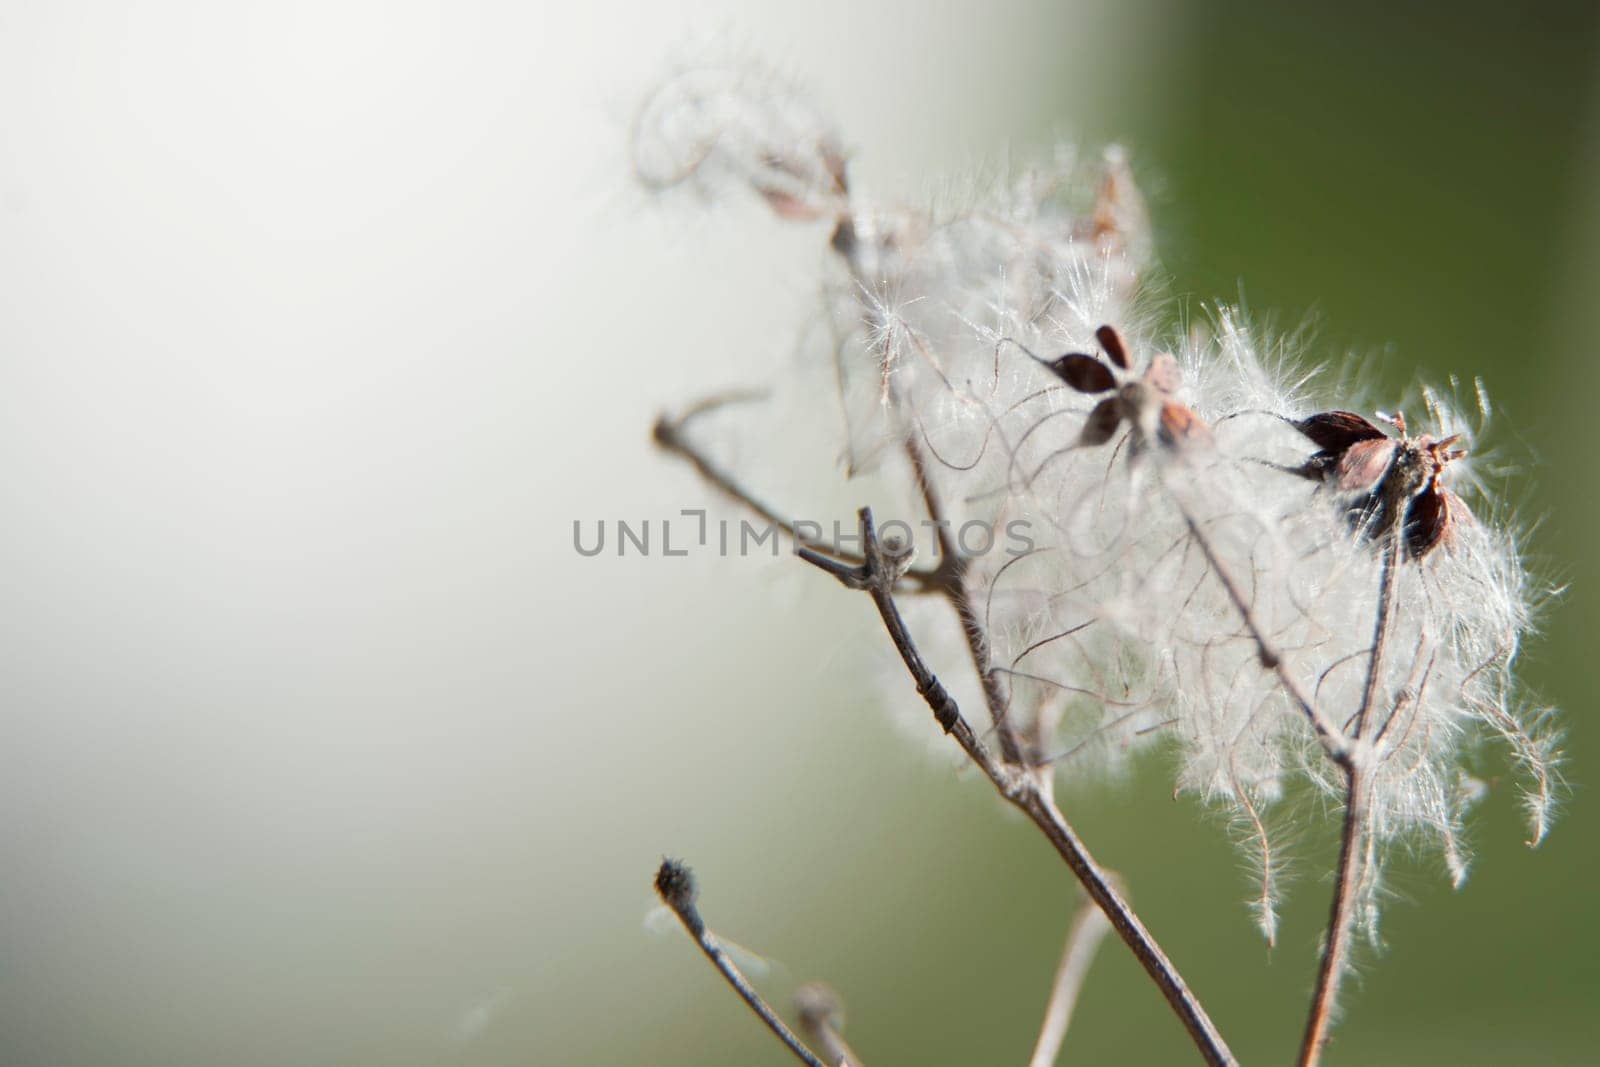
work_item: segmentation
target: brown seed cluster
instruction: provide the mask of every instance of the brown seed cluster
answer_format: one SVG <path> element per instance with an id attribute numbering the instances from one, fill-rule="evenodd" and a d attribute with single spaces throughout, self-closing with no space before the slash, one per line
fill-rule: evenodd
<path id="1" fill-rule="evenodd" d="M 1399 433 L 1394 437 L 1358 413 L 1335 409 L 1290 422 L 1319 449 L 1293 473 L 1326 484 L 1350 499 L 1348 514 L 1353 526 L 1366 538 L 1376 541 L 1397 529 L 1408 557 L 1419 561 L 1439 546 L 1452 547 L 1459 524 L 1474 521 L 1462 499 L 1441 484 L 1447 464 L 1465 456 L 1465 450 L 1453 448 L 1460 434 L 1437 440 L 1430 435 L 1408 436 L 1403 415 L 1386 418 Z M 1133 377 L 1127 345 L 1115 326 L 1101 325 L 1094 335 L 1106 359 L 1073 351 L 1052 360 L 1039 360 L 1072 389 L 1088 395 L 1105 395 L 1088 414 L 1077 444 L 1081 447 L 1095 447 L 1110 441 L 1125 424 L 1132 430 L 1135 450 L 1153 441 L 1172 449 L 1211 444 L 1210 426 L 1175 396 L 1182 384 L 1177 360 L 1167 352 L 1154 355 L 1141 376 Z"/>
<path id="2" fill-rule="evenodd" d="M 1391 421 L 1400 434 L 1395 438 L 1360 415 L 1349 411 L 1328 411 L 1292 422 L 1294 426 L 1320 449 L 1295 473 L 1324 483 L 1351 497 L 1350 519 L 1365 536 L 1376 540 L 1397 527 L 1409 558 L 1420 560 L 1440 545 L 1452 547 L 1458 524 L 1473 520 L 1462 499 L 1441 484 L 1445 466 L 1467 454 L 1453 447 L 1460 434 L 1436 440 L 1430 435 L 1408 436 L 1403 415 L 1396 415 Z"/>
<path id="3" fill-rule="evenodd" d="M 1135 431 L 1135 446 L 1153 438 L 1170 447 L 1207 444 L 1212 440 L 1209 426 L 1192 410 L 1173 398 L 1181 385 L 1181 371 L 1174 356 L 1164 353 L 1154 356 L 1141 377 L 1131 378 L 1131 365 L 1125 341 L 1113 326 L 1103 325 L 1096 330 L 1096 338 L 1111 366 L 1086 353 L 1069 353 L 1050 361 L 1040 361 L 1074 390 L 1091 396 L 1111 392 L 1091 410 L 1079 439 L 1080 446 L 1096 446 L 1108 442 L 1125 422 Z"/>

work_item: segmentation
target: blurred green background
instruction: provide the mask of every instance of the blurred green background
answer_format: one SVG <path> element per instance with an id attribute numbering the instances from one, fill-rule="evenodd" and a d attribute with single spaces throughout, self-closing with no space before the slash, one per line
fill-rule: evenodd
<path id="1" fill-rule="evenodd" d="M 781 1004 L 798 980 L 826 978 L 847 1001 L 850 1038 L 872 1065 L 1025 1063 L 1076 892 L 1041 840 L 956 762 L 905 686 L 898 710 L 881 681 L 887 644 L 866 603 L 780 561 L 575 556 L 572 520 L 662 518 L 715 500 L 647 442 L 655 413 L 706 391 L 769 376 L 811 320 L 824 233 L 749 210 L 660 209 L 629 184 L 624 148 L 631 111 L 679 42 L 701 38 L 769 58 L 812 88 L 852 146 L 857 184 L 888 196 L 944 196 L 1009 151 L 1024 159 L 1062 137 L 1126 142 L 1148 195 L 1176 306 L 1239 298 L 1289 329 L 1315 316 L 1313 356 L 1373 355 L 1373 396 L 1397 395 L 1417 379 L 1483 376 L 1498 406 L 1490 443 L 1518 470 L 1503 492 L 1530 523 L 1539 569 L 1570 585 L 1523 662 L 1529 685 L 1566 709 L 1573 794 L 1548 844 L 1529 853 L 1509 790 L 1495 789 L 1471 825 L 1478 858 L 1465 890 L 1452 893 L 1432 856 L 1394 864 L 1383 954 L 1364 953 L 1328 1063 L 1582 1063 L 1600 1060 L 1591 713 L 1596 622 L 1596 292 L 1600 279 L 1600 18 L 1594 5 L 1335 5 L 1054 2 L 554 3 L 328 0 L 238 6 L 190 0 L 0 3 L 0 545 L 6 594 L 0 601 L 0 1063 L 22 1067 L 329 1064 L 783 1064 L 785 1058 L 676 931 L 650 924 L 650 878 L 663 851 L 695 866 L 711 924 L 774 962 L 765 984 Z M 1248 885 L 1223 827 L 1180 800 L 1158 759 L 1118 786 L 1066 792 L 1064 804 L 1247 1063 L 1286 1062 L 1298 1043 L 1327 902 L 1331 826 L 1303 835 L 1277 948 L 1264 946 L 1243 907 Z M 1108 942 L 1095 963 L 1063 1056 L 1066 1063 L 1189 1063 L 1186 1037 L 1128 953 Z M 860 501 L 847 486 L 791 507 L 847 517 Z"/>

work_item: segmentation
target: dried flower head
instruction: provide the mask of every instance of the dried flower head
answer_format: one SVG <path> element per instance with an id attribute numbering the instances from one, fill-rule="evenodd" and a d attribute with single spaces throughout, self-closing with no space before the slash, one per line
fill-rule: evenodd
<path id="1" fill-rule="evenodd" d="M 1424 431 L 1412 436 L 1398 415 L 1395 436 L 1316 390 L 1291 343 L 1264 338 L 1229 307 L 1174 337 L 1151 312 L 1149 238 L 1140 199 L 1120 150 L 1085 162 L 1069 151 L 976 193 L 951 215 L 865 199 L 809 114 L 762 90 L 755 102 L 677 105 L 650 128 L 687 139 L 661 154 L 737 173 L 788 218 L 830 219 L 833 268 L 825 293 L 826 339 L 812 350 L 831 388 L 803 390 L 793 404 L 831 395 L 842 413 L 845 474 L 877 469 L 902 490 L 901 512 L 940 524 L 940 565 L 922 579 L 958 608 L 954 627 L 936 603 L 910 615 L 935 663 L 966 655 L 979 667 L 975 688 L 950 685 L 962 705 L 987 705 L 1005 758 L 1032 774 L 1067 769 L 1075 781 L 1122 770 L 1136 752 L 1161 744 L 1177 756 L 1176 788 L 1221 809 L 1237 830 L 1257 876 L 1250 903 L 1263 934 L 1274 937 L 1287 838 L 1309 807 L 1280 801 L 1314 790 L 1347 814 L 1333 946 L 1345 946 L 1353 929 L 1375 934 L 1385 853 L 1398 843 L 1433 845 L 1457 885 L 1466 877 L 1463 816 L 1485 792 L 1479 741 L 1501 739 L 1521 772 L 1532 844 L 1545 836 L 1558 792 L 1561 751 L 1550 711 L 1525 698 L 1513 668 L 1544 591 L 1524 568 L 1519 531 L 1470 478 L 1459 415 L 1429 390 Z M 995 552 L 994 529 L 1017 523 L 1029 532 L 1025 551 Z M 981 551 L 949 534 L 976 522 L 991 532 Z M 1131 464 L 1102 448 L 1126 428 Z M 1337 983 L 1344 948 L 1332 947 L 1323 983 Z M 1132 351 L 1160 351 L 1136 374 Z"/>
<path id="2" fill-rule="evenodd" d="M 1370 538 L 1387 533 L 1398 518 L 1408 556 L 1419 560 L 1439 545 L 1452 546 L 1458 523 L 1471 521 L 1471 513 L 1458 496 L 1442 484 L 1445 466 L 1466 456 L 1466 451 L 1451 448 L 1462 436 L 1454 433 L 1438 441 L 1426 433 L 1414 439 L 1407 437 L 1403 413 L 1389 419 L 1402 435 L 1395 439 L 1357 413 L 1333 410 L 1312 415 L 1293 424 L 1320 448 L 1298 471 L 1309 477 L 1326 481 L 1340 493 L 1352 495 L 1351 516 L 1358 530 Z"/>
<path id="3" fill-rule="evenodd" d="M 1210 429 L 1191 409 L 1172 398 L 1181 386 L 1181 371 L 1174 357 L 1164 352 L 1155 356 L 1140 378 L 1129 378 L 1130 364 L 1125 343 L 1114 325 L 1100 325 L 1094 336 L 1115 369 L 1084 353 L 1069 353 L 1045 364 L 1059 377 L 1078 392 L 1093 395 L 1116 391 L 1101 401 L 1089 413 L 1078 441 L 1084 447 L 1107 443 L 1124 423 L 1135 432 L 1136 446 L 1157 440 L 1169 447 L 1210 443 Z"/>
<path id="4" fill-rule="evenodd" d="M 741 185 L 761 197 L 781 218 L 807 220 L 834 214 L 847 193 L 844 152 L 831 126 L 793 85 L 758 65 L 733 63 L 686 67 L 662 82 L 639 109 L 634 123 L 631 146 L 636 176 L 642 185 L 657 192 L 687 187 L 709 198 Z"/>

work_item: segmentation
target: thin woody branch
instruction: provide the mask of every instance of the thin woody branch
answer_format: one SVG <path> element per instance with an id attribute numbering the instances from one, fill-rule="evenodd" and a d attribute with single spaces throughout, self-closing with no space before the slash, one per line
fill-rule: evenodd
<path id="1" fill-rule="evenodd" d="M 802 557 L 824 569 L 850 588 L 869 593 L 889 635 L 917 689 L 945 733 L 952 737 L 1007 801 L 1027 815 L 1043 833 L 1095 903 L 1162 992 L 1208 1063 L 1231 1064 L 1236 1062 L 1217 1029 L 1175 967 L 1076 834 L 1036 776 L 1025 769 L 1003 764 L 990 753 L 946 689 L 924 662 L 894 602 L 893 587 L 906 557 L 886 550 L 877 537 L 870 508 L 862 508 L 859 514 L 865 560 L 859 568 L 847 568 L 814 553 L 802 552 Z"/>
<path id="2" fill-rule="evenodd" d="M 906 568 L 900 579 L 908 593 L 942 595 L 954 608 L 983 690 L 990 717 L 1000 743 L 1002 756 L 1009 763 L 1022 763 L 1022 746 L 1007 715 L 1007 696 L 998 673 L 990 666 L 981 618 L 965 581 L 967 564 L 949 531 L 945 510 L 928 473 L 924 457 L 915 442 L 907 440 L 906 453 L 920 495 L 936 531 L 940 560 L 934 568 Z M 684 431 L 691 420 L 724 405 L 756 399 L 756 394 L 732 393 L 703 399 L 675 418 L 660 416 L 653 427 L 653 439 L 659 448 L 688 462 L 706 482 L 765 521 L 785 531 L 814 561 L 818 555 L 847 567 L 861 567 L 864 557 L 837 549 L 803 544 L 792 520 L 767 503 L 695 445 Z"/>
<path id="3" fill-rule="evenodd" d="M 661 415 L 653 426 L 652 439 L 659 448 L 688 462 L 707 483 L 766 522 L 781 529 L 798 545 L 802 544 L 795 522 L 767 503 L 692 442 L 685 431 L 691 420 L 725 405 L 758 399 L 758 393 L 729 393 L 701 399 L 676 417 Z M 908 593 L 946 593 L 952 577 L 943 567 L 909 570 L 904 576 Z M 861 556 L 829 547 L 828 557 L 855 567 L 864 562 Z M 812 552 L 822 551 L 819 546 L 812 546 Z"/>
<path id="4" fill-rule="evenodd" d="M 855 553 L 815 543 L 821 529 L 782 512 L 696 443 L 693 420 L 742 396 L 713 398 L 655 424 L 656 445 L 692 465 L 709 486 L 793 540 L 797 555 L 871 598 L 885 630 L 933 717 L 1006 800 L 1036 824 L 1097 906 L 1083 914 L 1112 926 L 1152 977 L 1209 1062 L 1233 1062 L 1210 1020 L 1057 807 L 1047 742 L 1081 701 L 1138 708 L 1090 731 L 1128 730 L 1103 758 L 1121 763 L 1145 734 L 1176 725 L 1180 785 L 1218 793 L 1262 842 L 1262 930 L 1272 938 L 1276 855 L 1267 842 L 1266 802 L 1296 776 L 1344 808 L 1333 900 L 1300 1062 L 1318 1063 L 1356 931 L 1374 906 L 1382 846 L 1411 830 L 1437 831 L 1453 874 L 1465 870 L 1453 839 L 1466 798 L 1450 788 L 1482 731 L 1506 741 L 1527 779 L 1534 840 L 1545 834 L 1560 742 L 1542 711 L 1522 707 L 1510 661 L 1541 597 L 1504 522 L 1480 522 L 1454 491 L 1462 418 L 1448 399 L 1424 390 L 1428 432 L 1409 433 L 1404 417 L 1331 408 L 1299 416 L 1305 382 L 1235 309 L 1220 307 L 1209 330 L 1190 330 L 1180 354 L 1136 352 L 1153 334 L 1125 338 L 1122 329 L 1142 319 L 1152 231 L 1120 153 L 1108 153 L 1092 214 L 1059 195 L 1086 175 L 1065 159 L 995 184 L 992 203 L 953 213 L 872 202 L 851 186 L 839 135 L 786 81 L 758 69 L 682 70 L 646 102 L 632 131 L 635 167 L 643 184 L 756 194 L 781 219 L 828 224 L 839 277 L 824 300 L 852 474 L 858 444 L 889 445 L 891 474 L 914 494 L 910 517 L 931 519 L 938 555 L 915 567 L 910 546 L 878 539 L 866 510 Z M 967 717 L 913 642 L 895 595 L 934 595 L 952 606 L 988 712 Z M 991 573 L 962 548 L 949 520 L 1008 513 L 1025 488 L 1028 514 L 1044 514 L 1066 536 L 1034 565 Z M 1120 454 L 1141 465 L 1152 452 L 1180 458 L 1221 443 L 1237 463 L 1196 464 L 1168 483 L 1157 461 L 1155 483 L 1180 511 L 1144 531 L 1131 522 L 1149 479 L 1128 478 L 1126 509 L 1106 508 Z M 1034 1056 L 1036 1065 L 1055 1059 L 1087 961 L 1076 932 L 1069 936 Z M 801 1003 L 802 1031 L 827 1060 L 853 1064 L 831 999 Z M 1242 499 L 1276 552 L 1213 526 L 1209 502 Z M 1067 640 L 1076 617 L 1129 623 L 1113 636 Z M 1072 455 L 1117 439 L 1105 466 Z M 1125 702 L 1110 693 L 1135 694 L 1151 672 L 1164 688 Z M 1308 727 L 1336 775 L 1304 751 Z M 1417 642 L 1412 662 L 1401 663 L 1400 633 Z M 1222 755 L 1231 789 L 1214 791 Z M 1208 422 L 1245 396 L 1252 407 Z M 1400 595 L 1415 573 L 1422 596 Z M 1404 570 L 1443 548 L 1423 572 Z M 1299 536 L 1327 522 L 1334 536 Z M 1365 615 L 1377 580 L 1376 618 Z M 1084 412 L 1070 394 L 1095 398 Z M 1144 711 L 1170 715 L 1145 725 Z"/>
<path id="5" fill-rule="evenodd" d="M 1316 985 L 1298 1062 L 1304 1067 L 1311 1067 L 1319 1062 L 1326 1043 L 1340 979 L 1348 964 L 1348 956 L 1355 919 L 1355 905 L 1361 870 L 1367 812 L 1367 790 L 1363 772 L 1353 769 L 1347 772 L 1348 787 L 1333 898 Z"/>
<path id="6" fill-rule="evenodd" d="M 1028 1067 L 1053 1067 L 1058 1057 L 1080 993 L 1100 942 L 1110 927 L 1102 911 L 1092 906 L 1079 907 L 1068 930 L 1039 1035 Z"/>
<path id="7" fill-rule="evenodd" d="M 1339 986 L 1346 968 L 1356 920 L 1356 904 L 1370 819 L 1369 773 L 1375 754 L 1375 742 L 1361 736 L 1379 691 L 1391 630 L 1402 543 L 1397 531 L 1383 537 L 1380 587 L 1373 640 L 1361 701 L 1348 736 L 1325 715 L 1288 666 L 1263 629 L 1249 601 L 1205 531 L 1184 502 L 1174 497 L 1189 531 L 1256 644 L 1262 665 L 1274 671 L 1284 692 L 1307 717 L 1330 760 L 1338 766 L 1346 781 L 1345 808 L 1333 899 L 1314 993 L 1298 1062 L 1304 1067 L 1316 1067 L 1326 1043 Z"/>
<path id="8" fill-rule="evenodd" d="M 944 595 L 955 611 L 976 672 L 1002 756 L 1008 764 L 1019 765 L 1023 762 L 1022 746 L 1008 714 L 1009 701 L 999 675 L 989 662 L 989 651 L 981 618 L 965 581 L 967 564 L 951 531 L 941 497 L 929 473 L 928 462 L 918 438 L 908 433 L 905 438 L 904 449 L 917 490 L 936 532 L 940 561 L 934 573 L 937 591 Z M 888 336 L 881 309 L 872 298 L 877 286 L 863 262 L 860 244 L 853 239 L 854 227 L 849 213 L 840 214 L 836 234 L 829 247 L 843 260 L 851 276 L 864 319 Z M 892 382 L 886 376 L 883 387 L 890 396 L 896 393 Z M 844 234 L 852 235 L 846 240 L 837 239 Z"/>
<path id="9" fill-rule="evenodd" d="M 1283 656 L 1262 627 L 1244 591 L 1220 556 L 1208 535 L 1185 503 L 1173 497 L 1191 535 L 1204 556 L 1211 571 L 1225 590 L 1256 646 L 1259 660 L 1265 668 L 1274 671 L 1285 693 L 1306 717 L 1330 759 L 1342 767 L 1349 766 L 1350 746 L 1342 731 L 1320 709 L 1315 701 L 1286 663 Z"/>
<path id="10" fill-rule="evenodd" d="M 1338 991 L 1345 972 L 1356 923 L 1355 899 L 1363 870 L 1367 836 L 1370 831 L 1369 774 L 1376 766 L 1386 722 L 1376 738 L 1362 737 L 1382 685 L 1393 628 L 1395 604 L 1404 543 L 1397 523 L 1383 537 L 1374 635 L 1360 704 L 1355 716 L 1348 762 L 1343 765 L 1346 778 L 1345 814 L 1335 877 L 1335 887 L 1314 996 L 1308 1016 L 1299 1062 L 1304 1067 L 1316 1067 L 1327 1042 Z M 1399 515 L 1399 509 L 1391 507 L 1390 515 Z"/>
<path id="11" fill-rule="evenodd" d="M 904 447 L 920 496 L 937 533 L 940 561 L 938 571 L 945 579 L 938 587 L 955 611 L 975 670 L 981 683 L 988 712 L 1005 761 L 1014 766 L 1024 763 L 1020 739 L 1008 715 L 1009 702 L 998 673 L 990 663 L 983 624 L 966 582 L 967 563 L 950 531 L 950 526 L 942 500 L 930 477 L 922 449 L 915 439 L 908 437 Z"/>
<path id="12" fill-rule="evenodd" d="M 1356 715 L 1352 736 L 1358 740 L 1362 737 L 1368 719 L 1376 702 L 1386 664 L 1389 640 L 1392 629 L 1403 543 L 1396 530 L 1385 539 L 1382 548 L 1379 591 L 1371 655 L 1360 705 Z"/>
<path id="13" fill-rule="evenodd" d="M 809 982 L 797 989 L 794 997 L 795 1009 L 802 1029 L 810 1040 L 822 1050 L 823 1056 L 832 1067 L 863 1067 L 863 1062 L 840 1033 L 843 1010 L 837 995 L 829 986 L 820 982 Z"/>
<path id="14" fill-rule="evenodd" d="M 801 1042 L 743 975 L 706 925 L 697 908 L 698 889 L 692 871 L 679 861 L 663 859 L 653 882 L 661 899 L 676 915 L 707 958 L 752 1011 L 797 1059 L 811 1067 L 830 1067 Z"/>

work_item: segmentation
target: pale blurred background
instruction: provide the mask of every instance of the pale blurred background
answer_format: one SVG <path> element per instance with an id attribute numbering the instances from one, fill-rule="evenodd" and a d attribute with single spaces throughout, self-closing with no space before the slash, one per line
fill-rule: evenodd
<path id="1" fill-rule="evenodd" d="M 656 410 L 778 364 L 805 323 L 823 233 L 746 211 L 660 210 L 628 186 L 623 148 L 631 106 L 676 49 L 699 41 L 768 56 L 807 83 L 844 131 L 863 183 L 914 198 L 1062 135 L 1126 140 L 1149 191 L 1173 290 L 1195 302 L 1240 296 L 1292 327 L 1316 311 L 1319 353 L 1389 351 L 1384 380 L 1483 374 L 1500 404 L 1497 441 L 1527 472 L 1514 488 L 1545 570 L 1573 583 L 1525 668 L 1533 685 L 1569 709 L 1576 791 L 1548 846 L 1526 852 L 1509 791 L 1493 794 L 1474 827 L 1480 858 L 1466 890 L 1452 894 L 1432 860 L 1396 866 L 1384 957 L 1368 956 L 1330 1063 L 1582 1063 L 1597 1057 L 1596 807 L 1588 791 L 1595 635 L 1596 287 L 1600 280 L 1600 19 L 1591 4 L 1417 8 L 1061 3 L 913 4 L 116 3 L 4 0 L 0 12 L 0 1057 L 4 1065 L 375 1064 L 782 1064 L 784 1057 L 675 931 L 649 928 L 649 877 L 664 850 L 696 866 L 712 923 L 775 962 L 766 984 L 781 1002 L 797 980 L 826 977 L 847 999 L 852 1040 L 871 1063 L 1023 1063 L 1037 1026 L 1073 889 L 1041 842 L 939 748 L 909 737 L 870 676 L 883 640 L 865 604 L 813 576 L 742 560 L 577 557 L 571 521 L 665 516 L 715 499 L 647 443 Z M 1126 787 L 1067 796 L 1068 807 L 1247 1062 L 1284 1062 L 1298 1038 L 1326 902 L 1327 832 L 1308 833 L 1278 948 L 1263 946 L 1241 906 L 1247 888 L 1221 825 L 1174 801 L 1155 763 Z M 1125 951 L 1105 946 L 1067 1042 L 1066 1063 L 1168 1063 L 1190 1056 L 1184 1035 Z"/>

